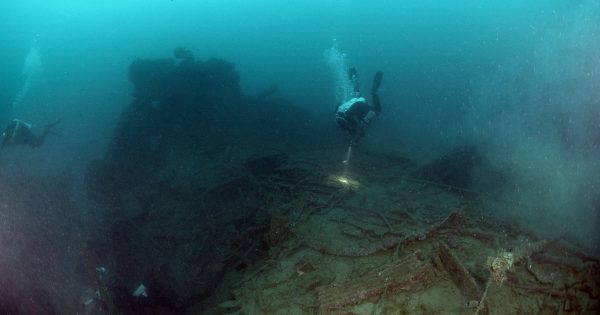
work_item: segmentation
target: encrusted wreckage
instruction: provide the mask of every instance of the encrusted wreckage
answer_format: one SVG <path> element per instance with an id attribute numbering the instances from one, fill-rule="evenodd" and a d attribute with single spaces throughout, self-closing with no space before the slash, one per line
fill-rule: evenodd
<path id="1" fill-rule="evenodd" d="M 303 209 L 302 204 L 309 203 L 318 210 L 310 211 L 310 216 L 295 215 L 293 211 L 284 213 L 293 228 L 287 229 L 285 240 L 277 244 L 266 262 L 254 265 L 241 273 L 242 280 L 227 286 L 234 293 L 214 312 L 220 314 L 428 314 L 452 312 L 458 314 L 595 313 L 600 310 L 600 260 L 587 255 L 565 242 L 543 240 L 513 224 L 499 221 L 477 209 L 484 206 L 470 192 L 462 195 L 426 181 L 413 178 L 398 179 L 389 177 L 380 184 L 366 180 L 358 166 L 353 175 L 363 188 L 351 191 L 339 185 L 333 198 L 295 200 L 294 204 Z M 389 174 L 398 174 L 408 169 L 391 167 L 378 178 L 379 182 Z M 335 170 L 335 166 L 322 165 L 324 169 Z M 370 197 L 382 202 L 370 202 Z"/>
<path id="2" fill-rule="evenodd" d="M 543 240 L 511 223 L 499 221 L 485 210 L 484 198 L 463 185 L 469 180 L 453 169 L 441 178 L 430 177 L 465 156 L 472 156 L 470 166 L 481 161 L 468 147 L 419 171 L 407 159 L 363 151 L 355 153 L 350 164 L 342 165 L 343 149 L 320 149 L 313 144 L 307 146 L 303 111 L 264 95 L 255 98 L 242 95 L 233 66 L 225 61 L 199 62 L 179 50 L 179 60 L 137 61 L 132 66 L 130 76 L 136 88 L 135 99 L 122 117 L 105 157 L 90 166 L 86 180 L 91 198 L 110 208 L 108 245 L 117 280 L 105 289 L 109 292 L 132 292 L 142 278 L 156 298 L 135 310 L 117 294 L 107 309 L 142 313 L 183 314 L 428 314 L 453 312 L 458 314 L 593 313 L 600 312 L 600 261 L 565 242 Z M 264 142 L 274 146 L 265 151 Z"/>

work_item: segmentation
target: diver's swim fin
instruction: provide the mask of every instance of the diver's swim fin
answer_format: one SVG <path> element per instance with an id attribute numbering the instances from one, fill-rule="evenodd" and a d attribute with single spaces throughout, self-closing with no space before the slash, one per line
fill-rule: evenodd
<path id="1" fill-rule="evenodd" d="M 382 82 L 383 73 L 381 71 L 377 71 L 375 75 L 373 81 L 372 89 L 371 90 L 371 94 L 376 94 Z"/>
<path id="2" fill-rule="evenodd" d="M 48 129 L 49 129 L 55 126 L 61 122 L 61 121 L 62 120 L 59 119 L 55 120 L 55 121 L 51 123 L 46 125 L 45 128 Z"/>
<path id="3" fill-rule="evenodd" d="M 46 125 L 43 132 L 45 134 L 50 134 L 58 136 L 60 135 L 52 130 L 51 129 L 55 126 L 61 122 L 61 120 L 59 119 L 51 123 Z"/>

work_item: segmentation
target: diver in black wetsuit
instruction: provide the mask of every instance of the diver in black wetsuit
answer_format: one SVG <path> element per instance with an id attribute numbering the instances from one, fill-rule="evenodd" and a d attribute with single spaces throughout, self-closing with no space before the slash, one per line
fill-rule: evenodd
<path id="1" fill-rule="evenodd" d="M 371 91 L 371 95 L 373 104 L 372 106 L 368 104 L 365 98 L 360 95 L 356 69 L 352 67 L 349 71 L 349 76 L 353 85 L 354 93 L 354 97 L 342 104 L 338 105 L 336 112 L 336 120 L 340 128 L 352 136 L 351 144 L 356 144 L 364 135 L 369 124 L 373 117 L 380 114 L 381 110 L 381 106 L 378 94 L 378 90 L 382 80 L 382 73 L 380 70 L 375 74 Z"/>
<path id="2" fill-rule="evenodd" d="M 45 126 L 40 136 L 36 136 L 31 130 L 32 125 L 18 119 L 13 119 L 10 123 L 4 130 L 2 134 L 0 149 L 9 146 L 27 145 L 33 148 L 41 146 L 45 141 L 46 137 L 51 134 L 58 135 L 51 129 L 61 121 L 59 120 Z"/>

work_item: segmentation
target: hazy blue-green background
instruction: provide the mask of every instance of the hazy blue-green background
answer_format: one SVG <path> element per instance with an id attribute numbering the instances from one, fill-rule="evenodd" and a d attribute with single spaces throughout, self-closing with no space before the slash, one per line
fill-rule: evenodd
<path id="1" fill-rule="evenodd" d="M 101 152 L 121 110 L 130 100 L 131 85 L 127 80 L 127 68 L 135 57 L 157 58 L 170 56 L 174 46 L 189 47 L 201 60 L 213 56 L 233 61 L 240 73 L 243 90 L 252 95 L 274 83 L 280 86 L 280 95 L 318 115 L 332 115 L 333 85 L 323 54 L 335 38 L 341 51 L 347 53 L 350 63 L 358 68 L 365 88 L 376 70 L 383 70 L 385 77 L 381 92 L 383 115 L 372 125 L 364 147 L 410 157 L 419 163 L 424 163 L 456 145 L 476 142 L 493 165 L 507 171 L 508 185 L 495 192 L 499 212 L 516 215 L 525 223 L 537 222 L 537 226 L 571 236 L 597 246 L 599 188 L 597 177 L 599 166 L 598 136 L 594 132 L 600 113 L 600 7 L 596 1 L 512 0 L 339 1 L 327 0 L 280 1 L 174 0 L 37 1 L 5 0 L 0 3 L 0 120 L 4 124 L 10 119 L 7 109 L 22 85 L 21 68 L 32 37 L 39 33 L 44 76 L 30 91 L 15 115 L 39 125 L 57 117 L 61 117 L 64 136 L 26 159 L 31 167 L 40 171 L 82 165 Z M 18 163 L 3 155 L 2 164 Z"/>

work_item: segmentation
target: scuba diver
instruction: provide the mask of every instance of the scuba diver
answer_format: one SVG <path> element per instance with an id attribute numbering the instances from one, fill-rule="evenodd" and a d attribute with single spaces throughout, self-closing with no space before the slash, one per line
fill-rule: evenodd
<path id="1" fill-rule="evenodd" d="M 3 132 L 0 147 L 1 148 L 10 146 L 27 145 L 33 148 L 41 146 L 45 141 L 46 137 L 51 134 L 56 135 L 59 135 L 51 129 L 61 121 L 58 120 L 45 126 L 40 136 L 36 136 L 31 129 L 32 125 L 18 119 L 13 119 Z"/>
<path id="2" fill-rule="evenodd" d="M 370 122 L 373 117 L 379 115 L 381 111 L 381 106 L 378 94 L 378 90 L 381 83 L 383 74 L 380 70 L 375 74 L 371 91 L 371 95 L 373 104 L 372 106 L 368 104 L 365 98 L 360 95 L 357 73 L 356 68 L 350 68 L 348 72 L 349 78 L 353 86 L 353 98 L 337 106 L 336 119 L 338 126 L 352 137 L 351 145 L 355 144 L 363 137 Z"/>

